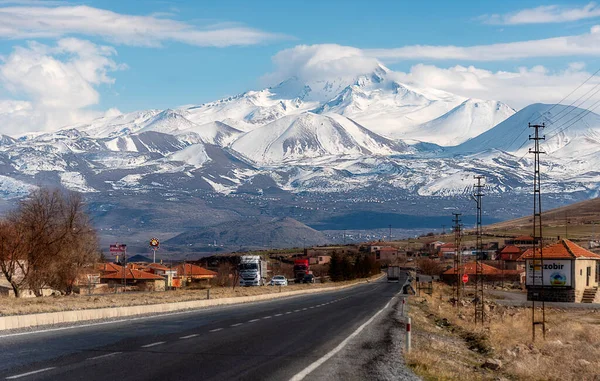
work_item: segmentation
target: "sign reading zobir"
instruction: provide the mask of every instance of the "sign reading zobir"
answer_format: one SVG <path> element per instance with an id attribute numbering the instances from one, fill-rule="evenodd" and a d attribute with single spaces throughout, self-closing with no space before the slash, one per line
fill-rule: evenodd
<path id="1" fill-rule="evenodd" d="M 572 260 L 558 260 L 544 259 L 543 264 L 543 285 L 546 286 L 555 287 L 572 286 Z M 526 260 L 526 285 L 530 286 L 534 285 L 538 286 L 542 286 L 542 265 L 541 260 Z"/>

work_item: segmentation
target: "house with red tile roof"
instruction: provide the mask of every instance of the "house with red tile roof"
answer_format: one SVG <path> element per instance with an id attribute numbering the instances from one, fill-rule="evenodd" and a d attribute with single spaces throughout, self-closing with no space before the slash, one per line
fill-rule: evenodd
<path id="1" fill-rule="evenodd" d="M 179 264 L 176 268 L 178 276 L 181 279 L 186 283 L 205 280 L 208 281 L 211 279 L 215 278 L 218 274 L 215 272 L 193 264 L 186 263 L 184 264 Z"/>
<path id="2" fill-rule="evenodd" d="M 507 245 L 500 251 L 497 258 L 501 263 L 501 268 L 508 270 L 525 270 L 525 262 L 521 258 L 524 252 L 524 250 L 517 246 L 513 245 Z"/>
<path id="3" fill-rule="evenodd" d="M 100 282 L 116 287 L 120 285 L 124 282 L 128 286 L 136 286 L 144 290 L 163 291 L 165 290 L 165 278 L 161 276 L 145 271 L 138 270 L 130 267 L 124 268 L 120 266 L 112 264 L 100 264 L 101 269 Z M 112 269 L 116 269 L 116 271 L 108 271 Z"/>
<path id="4" fill-rule="evenodd" d="M 528 300 L 539 300 L 563 302 L 600 302 L 600 295 L 598 295 L 598 288 L 600 280 L 600 255 L 587 250 L 567 239 L 562 239 L 550 245 L 543 247 L 542 251 L 529 249 L 519 258 L 526 261 L 526 285 L 528 292 Z"/>
<path id="5" fill-rule="evenodd" d="M 524 270 L 503 270 L 481 262 L 481 271 L 484 282 L 488 283 L 507 282 L 521 283 L 521 279 L 524 274 Z M 477 278 L 477 268 L 475 262 L 469 262 L 460 266 L 458 272 L 460 275 L 467 274 L 469 278 L 467 285 L 475 282 Z M 457 278 L 457 269 L 454 267 L 447 270 L 442 274 L 441 279 L 446 282 L 451 284 L 456 282 Z"/>

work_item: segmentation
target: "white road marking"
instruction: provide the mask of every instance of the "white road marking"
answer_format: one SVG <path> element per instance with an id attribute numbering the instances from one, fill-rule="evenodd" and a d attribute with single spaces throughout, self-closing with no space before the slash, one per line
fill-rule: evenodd
<path id="1" fill-rule="evenodd" d="M 311 309 L 316 308 L 314 306 L 310 306 L 309 309 Z"/>
<path id="2" fill-rule="evenodd" d="M 162 341 L 161 342 L 157 342 L 141 346 L 143 348 L 147 348 L 159 345 L 166 343 L 167 342 Z"/>
<path id="3" fill-rule="evenodd" d="M 269 319 L 273 317 L 271 316 L 266 316 L 261 319 Z"/>
<path id="4" fill-rule="evenodd" d="M 249 320 L 248 323 L 250 323 L 255 322 L 261 320 L 259 319 L 251 319 L 253 320 Z"/>
<path id="5" fill-rule="evenodd" d="M 214 329 L 209 331 L 210 332 L 215 332 L 223 330 L 223 328 L 218 328 Z"/>
<path id="6" fill-rule="evenodd" d="M 302 312 L 303 311 L 307 310 L 307 308 L 302 308 Z"/>
<path id="7" fill-rule="evenodd" d="M 291 314 L 292 312 L 293 311 L 289 311 L 285 312 L 285 314 Z"/>
<path id="8" fill-rule="evenodd" d="M 179 338 L 182 339 L 187 339 L 192 338 L 198 336 L 198 334 L 192 334 L 185 336 Z"/>
<path id="9" fill-rule="evenodd" d="M 123 353 L 121 352 L 112 352 L 114 353 L 110 353 L 93 357 L 88 358 L 85 360 L 93 360 L 100 359 L 113 356 L 119 354 Z"/>
<path id="10" fill-rule="evenodd" d="M 359 327 L 350 335 L 331 351 L 304 369 L 291 378 L 290 381 L 301 381 L 309 374 L 332 357 L 346 346 L 349 341 L 356 336 L 378 316 L 382 312 L 391 304 L 391 299 L 387 304 L 367 321 Z"/>
<path id="11" fill-rule="evenodd" d="M 12 379 L 16 379 L 27 376 L 43 372 L 51 370 L 57 368 L 55 367 L 50 367 L 42 369 L 41 369 L 25 373 L 11 376 L 5 378 L 8 380 Z"/>
<path id="12" fill-rule="evenodd" d="M 296 310 L 292 311 L 294 312 L 299 312 L 301 310 L 298 309 Z"/>
<path id="13" fill-rule="evenodd" d="M 82 328 L 105 325 L 126 322 L 151 319 L 171 316 L 185 314 L 196 313 L 202 309 L 194 309 L 192 310 L 181 311 L 175 312 L 162 314 L 151 316 L 135 317 L 124 319 L 113 320 L 101 322 L 75 325 L 71 326 L 32 331 L 15 333 L 12 334 L 0 335 L 0 339 L 10 337 L 28 335 L 51 332 Z M 69 322 L 75 324 L 78 322 Z"/>
<path id="14" fill-rule="evenodd" d="M 230 327 L 236 327 L 241 325 L 244 323 L 238 323 L 230 325 Z"/>
<path id="15" fill-rule="evenodd" d="M 278 317 L 284 315 L 282 313 L 278 313 L 278 314 L 273 315 L 276 317 Z"/>

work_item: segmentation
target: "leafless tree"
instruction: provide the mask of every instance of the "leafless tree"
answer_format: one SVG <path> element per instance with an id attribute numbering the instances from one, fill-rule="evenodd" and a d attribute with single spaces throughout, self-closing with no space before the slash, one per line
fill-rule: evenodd
<path id="1" fill-rule="evenodd" d="M 72 292 L 74 283 L 81 268 L 93 262 L 98 253 L 96 234 L 84 209 L 84 204 L 80 195 L 72 192 L 64 193 L 58 190 L 50 190 L 46 188 L 36 189 L 27 199 L 22 201 L 16 211 L 12 213 L 0 225 L 0 256 L 3 274 L 11 283 L 16 296 L 20 296 L 22 288 L 26 285 L 33 291 L 36 296 L 41 296 L 44 287 L 49 286 L 67 293 Z"/>

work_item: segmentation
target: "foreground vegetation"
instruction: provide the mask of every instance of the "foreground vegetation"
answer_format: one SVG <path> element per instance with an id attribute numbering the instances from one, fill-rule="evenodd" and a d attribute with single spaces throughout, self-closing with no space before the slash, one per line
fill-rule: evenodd
<path id="1" fill-rule="evenodd" d="M 89 217 L 85 211 L 82 197 L 79 193 L 39 188 L 31 193 L 28 198 L 21 201 L 16 209 L 0 220 L 0 271 L 12 288 L 16 297 L 20 297 L 24 289 L 32 290 L 36 296 L 41 296 L 45 288 L 58 290 L 67 294 L 71 293 L 81 269 L 94 263 L 99 257 L 97 238 Z"/>
<path id="2" fill-rule="evenodd" d="M 600 367 L 600 313 L 594 310 L 571 310 L 546 308 L 547 336 L 543 341 L 540 331 L 535 344 L 531 339 L 531 310 L 527 308 L 506 307 L 487 303 L 486 322 L 483 328 L 473 323 L 474 308 L 469 302 L 458 310 L 448 301 L 452 291 L 450 287 L 436 284 L 433 295 L 424 295 L 413 297 L 410 303 L 413 326 L 413 351 L 406 356 L 407 363 L 415 372 L 426 380 L 597 380 Z M 495 360 L 484 365 L 489 359 Z M 501 368 L 494 369 L 499 363 Z"/>

